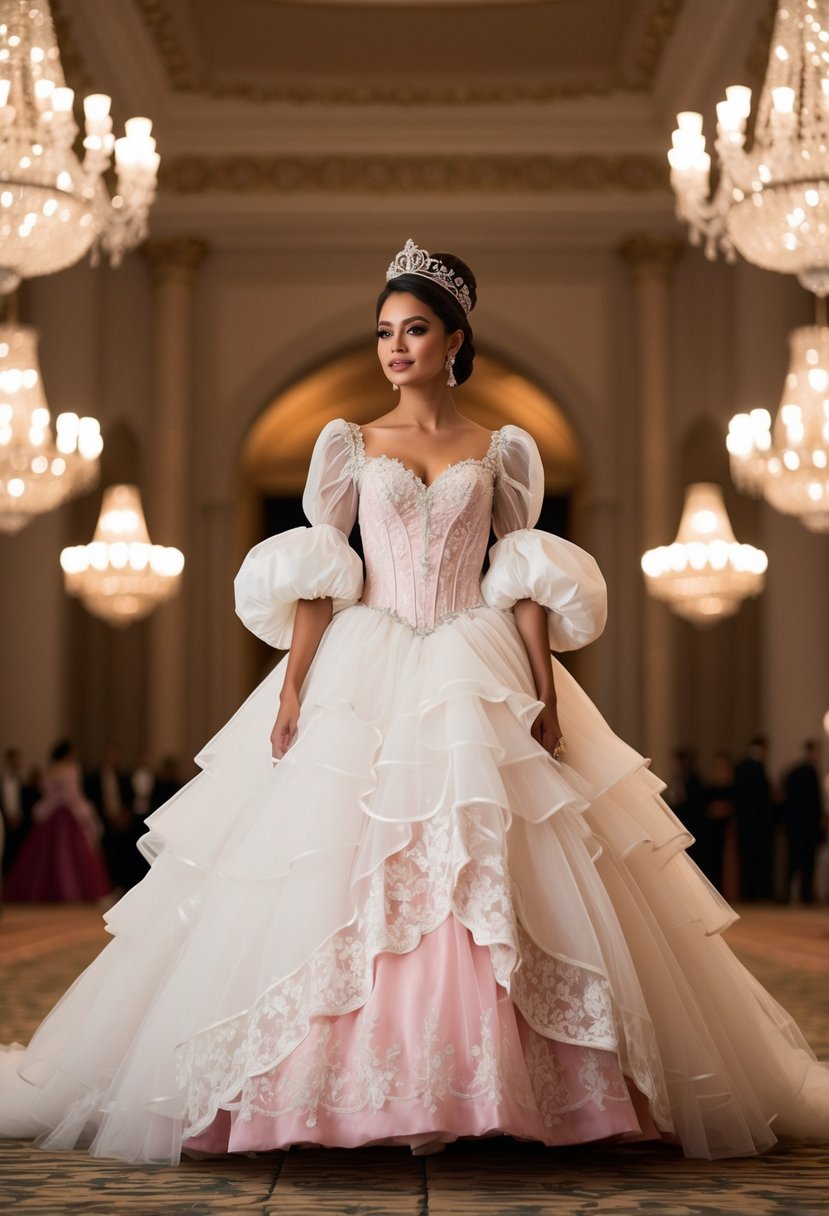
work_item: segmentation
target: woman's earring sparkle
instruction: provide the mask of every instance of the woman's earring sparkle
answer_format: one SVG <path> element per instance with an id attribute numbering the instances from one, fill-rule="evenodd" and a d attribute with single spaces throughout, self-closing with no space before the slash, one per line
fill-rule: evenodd
<path id="1" fill-rule="evenodd" d="M 452 388 L 457 386 L 457 382 L 454 373 L 454 369 L 455 355 L 449 355 L 446 360 L 445 367 L 449 374 L 447 381 L 448 387 Z"/>
<path id="2" fill-rule="evenodd" d="M 395 383 L 392 384 L 393 391 L 399 391 L 399 386 Z"/>

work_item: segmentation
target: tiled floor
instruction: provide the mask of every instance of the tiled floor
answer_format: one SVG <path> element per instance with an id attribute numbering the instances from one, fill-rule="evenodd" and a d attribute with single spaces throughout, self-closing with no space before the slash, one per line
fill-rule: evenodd
<path id="1" fill-rule="evenodd" d="M 211 1216 L 216 1213 L 286 1216 L 291 1213 L 348 1216 L 539 1216 L 546 1213 L 562 1216 L 720 1216 L 827 1216 L 829 1209 L 829 1149 L 824 1146 L 783 1146 L 762 1157 L 719 1162 L 686 1161 L 675 1149 L 651 1145 L 553 1150 L 506 1140 L 458 1143 L 439 1156 L 417 1159 L 404 1149 L 312 1150 L 182 1163 L 178 1169 L 127 1166 L 94 1160 L 81 1153 L 48 1154 L 19 1142 L 0 1142 L 0 1213 L 23 1213 L 32 1216 L 116 1216 L 144 1213 L 156 1216 Z M 0 1041 L 27 1037 L 41 1016 L 105 941 L 97 911 L 88 909 L 6 909 L 0 921 Z M 799 1021 L 821 1055 L 829 1056 L 829 910 L 771 909 L 749 909 L 730 937 L 752 970 Z"/>

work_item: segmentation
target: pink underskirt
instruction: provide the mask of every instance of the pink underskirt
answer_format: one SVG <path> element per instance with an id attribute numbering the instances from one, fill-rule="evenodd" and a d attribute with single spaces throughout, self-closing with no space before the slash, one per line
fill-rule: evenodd
<path id="1" fill-rule="evenodd" d="M 504 1134 L 556 1146 L 617 1137 L 627 1139 L 660 1138 L 643 1095 L 623 1076 L 615 1054 L 545 1038 L 532 1029 L 495 979 L 488 949 L 475 944 L 466 928 L 451 915 L 437 930 L 423 937 L 417 949 L 405 954 L 383 953 L 376 958 L 373 991 L 364 1006 L 345 1015 L 315 1018 L 307 1038 L 287 1058 L 263 1076 L 250 1080 L 236 1101 L 219 1110 L 209 1127 L 184 1142 L 184 1150 L 212 1153 L 259 1151 L 311 1144 L 348 1148 L 373 1143 L 404 1143 L 416 1148 L 426 1142 Z"/>

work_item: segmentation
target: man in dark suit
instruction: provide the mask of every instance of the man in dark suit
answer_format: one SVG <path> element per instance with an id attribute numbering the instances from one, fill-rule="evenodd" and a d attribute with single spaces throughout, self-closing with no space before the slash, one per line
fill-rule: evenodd
<path id="1" fill-rule="evenodd" d="M 130 884 L 133 817 L 131 807 L 132 795 L 129 777 L 121 768 L 119 751 L 116 745 L 108 744 L 104 751 L 100 767 L 85 776 L 86 795 L 96 807 L 103 826 L 102 844 L 111 881 L 115 890 L 123 892 Z"/>
<path id="2" fill-rule="evenodd" d="M 773 893 L 773 854 L 774 812 L 770 782 L 766 772 L 767 740 L 765 736 L 756 736 L 750 743 L 747 754 L 735 767 L 734 798 L 738 832 L 741 898 L 747 900 L 771 900 Z"/>
<path id="3" fill-rule="evenodd" d="M 800 761 L 788 771 L 784 779 L 785 819 L 789 842 L 789 891 L 795 877 L 799 877 L 801 901 L 805 904 L 814 903 L 814 879 L 816 851 L 824 829 L 824 817 L 820 778 L 818 771 L 818 746 L 814 740 L 807 740 L 803 746 L 803 755 Z"/>
<path id="4" fill-rule="evenodd" d="M 3 875 L 8 872 L 31 825 L 31 811 L 37 796 L 37 791 L 26 782 L 23 776 L 23 762 L 20 748 L 10 747 L 5 751 L 0 772 L 0 812 L 2 816 L 5 847 L 1 849 Z"/>

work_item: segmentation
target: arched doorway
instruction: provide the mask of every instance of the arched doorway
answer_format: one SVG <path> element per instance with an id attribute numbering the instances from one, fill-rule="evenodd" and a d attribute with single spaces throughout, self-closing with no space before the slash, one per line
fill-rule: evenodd
<path id="1" fill-rule="evenodd" d="M 378 369 L 375 349 L 366 347 L 338 357 L 283 390 L 265 406 L 245 436 L 240 455 L 240 471 L 246 497 L 247 540 L 250 546 L 272 533 L 307 523 L 302 513 L 300 500 L 314 442 L 325 423 L 338 416 L 362 424 L 388 411 L 392 404 L 389 386 Z M 530 432 L 538 443 L 545 469 L 545 511 L 540 524 L 567 535 L 572 529 L 572 507 L 583 485 L 585 474 L 582 453 L 576 433 L 559 404 L 547 393 L 500 357 L 477 353 L 474 377 L 457 392 L 458 409 L 491 431 L 510 422 Z M 249 675 L 252 683 L 260 678 L 268 657 L 251 638 Z"/>

